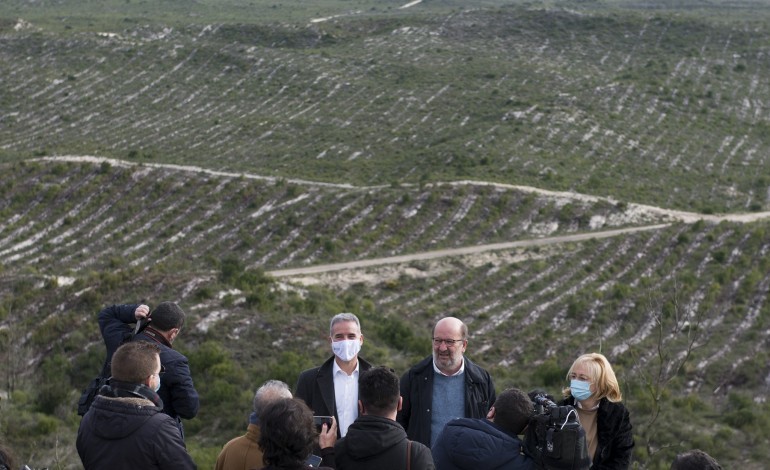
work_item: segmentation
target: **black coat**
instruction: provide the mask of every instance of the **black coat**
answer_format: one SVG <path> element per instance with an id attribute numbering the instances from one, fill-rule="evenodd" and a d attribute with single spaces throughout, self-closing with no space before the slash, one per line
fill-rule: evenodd
<path id="1" fill-rule="evenodd" d="M 338 441 L 335 446 L 336 470 L 397 470 L 406 469 L 406 462 L 408 440 L 404 429 L 396 422 L 387 418 L 369 415 L 362 415 L 350 426 L 346 436 Z M 410 451 L 411 461 L 410 468 L 414 470 L 431 470 L 435 469 L 430 450 L 419 442 L 412 442 Z"/>
<path id="2" fill-rule="evenodd" d="M 601 398 L 597 415 L 597 448 L 592 463 L 591 470 L 624 470 L 630 467 L 632 455 L 632 450 L 635 444 L 632 433 L 632 427 L 628 410 L 621 402 L 611 402 L 605 398 Z M 568 397 L 559 404 L 577 406 L 574 397 Z"/>
<path id="3" fill-rule="evenodd" d="M 431 415 L 434 371 L 432 354 L 410 369 L 402 376 L 400 384 L 403 402 L 402 409 L 399 413 L 397 420 L 405 429 L 409 438 L 430 447 L 431 435 Z M 485 418 L 490 408 L 496 400 L 496 395 L 493 380 L 488 372 L 465 357 L 465 414 L 464 418 Z"/>
<path id="4" fill-rule="evenodd" d="M 175 418 L 181 431 L 182 427 L 179 418 L 190 419 L 196 417 L 199 407 L 199 397 L 192 380 L 188 360 L 185 356 L 174 349 L 149 328 L 135 337 L 133 341 L 144 340 L 157 344 L 161 349 L 160 360 L 165 372 L 160 376 L 161 386 L 158 393 L 164 404 L 163 412 Z M 127 333 L 131 331 L 131 324 L 136 322 L 134 313 L 139 304 L 125 304 L 109 306 L 100 312 L 98 318 L 101 331 L 107 350 L 107 356 L 106 363 L 110 363 L 112 356 Z"/>
<path id="5" fill-rule="evenodd" d="M 295 389 L 295 397 L 302 399 L 313 411 L 315 416 L 334 416 L 338 424 L 340 419 L 337 414 L 334 387 L 333 372 L 333 367 L 334 355 L 318 367 L 309 369 L 302 372 L 299 377 Z M 371 368 L 371 364 L 359 356 L 358 358 L 359 366 L 359 374 Z M 340 437 L 340 431 L 338 426 L 338 437 Z"/>
<path id="6" fill-rule="evenodd" d="M 97 396 L 90 408 L 81 421 L 76 442 L 77 451 L 86 470 L 116 470 L 155 469 L 183 470 L 198 469 L 185 448 L 184 442 L 178 430 L 176 420 L 164 413 L 149 400 L 138 398 L 117 398 Z"/>

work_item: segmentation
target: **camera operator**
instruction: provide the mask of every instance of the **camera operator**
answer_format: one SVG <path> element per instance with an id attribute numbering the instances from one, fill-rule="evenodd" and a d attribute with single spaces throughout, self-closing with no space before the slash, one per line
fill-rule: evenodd
<path id="1" fill-rule="evenodd" d="M 487 419 L 461 418 L 448 421 L 431 449 L 437 470 L 492 470 L 496 469 L 527 470 L 536 468 L 533 459 L 523 453 L 523 445 L 519 437 L 529 422 L 533 407 L 529 397 L 519 389 L 509 387 L 499 395 L 487 415 Z"/>

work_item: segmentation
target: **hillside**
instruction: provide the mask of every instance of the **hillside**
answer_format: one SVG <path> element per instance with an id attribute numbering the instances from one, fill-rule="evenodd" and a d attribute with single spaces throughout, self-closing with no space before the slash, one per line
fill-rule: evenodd
<path id="1" fill-rule="evenodd" d="M 103 16 L 86 28 L 75 16 L 59 16 L 63 34 L 40 19 L 9 18 L 0 32 L 3 99 L 0 158 L 8 162 L 40 155 L 96 155 L 122 159 L 195 165 L 223 171 L 257 173 L 267 176 L 370 185 L 472 179 L 579 192 L 628 201 L 701 212 L 764 210 L 769 209 L 767 80 L 769 35 L 766 8 L 754 2 L 757 11 L 737 8 L 731 15 L 701 14 L 699 10 L 620 9 L 577 3 L 566 9 L 511 4 L 486 8 L 438 8 L 429 1 L 407 9 L 367 10 L 362 13 L 315 17 L 310 11 L 304 20 L 260 23 L 260 7 L 239 23 L 191 22 L 167 24 L 126 18 L 118 28 Z M 13 14 L 36 13 L 18 7 Z"/>
<path id="2" fill-rule="evenodd" d="M 222 444 L 243 431 L 254 387 L 270 377 L 294 384 L 298 373 L 329 356 L 325 332 L 332 314 L 350 310 L 362 317 L 366 360 L 403 371 L 430 351 L 430 327 L 440 316 L 455 315 L 470 324 L 469 357 L 490 369 L 498 387 L 544 388 L 557 395 L 570 362 L 581 352 L 603 351 L 616 367 L 635 430 L 635 468 L 667 469 L 674 454 L 698 446 L 730 468 L 764 469 L 770 432 L 770 304 L 770 190 L 768 112 L 769 3 L 680 1 L 480 2 L 408 2 L 336 0 L 270 2 L 225 0 L 147 2 L 107 0 L 97 9 L 89 2 L 34 2 L 11 0 L 0 5 L 0 383 L 0 441 L 10 443 L 30 466 L 77 470 L 75 404 L 79 391 L 98 370 L 104 353 L 94 315 L 111 303 L 179 301 L 190 318 L 175 346 L 189 356 L 203 409 L 186 427 L 188 447 L 200 468 L 210 468 Z"/>

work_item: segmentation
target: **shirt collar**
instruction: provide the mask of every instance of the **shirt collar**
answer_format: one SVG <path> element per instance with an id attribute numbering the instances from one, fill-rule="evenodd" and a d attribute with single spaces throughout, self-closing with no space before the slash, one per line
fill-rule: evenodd
<path id="1" fill-rule="evenodd" d="M 347 373 L 346 373 L 341 369 L 336 361 L 336 359 L 335 359 L 331 362 L 333 362 L 333 375 L 337 375 L 338 373 L 342 373 L 346 375 L 347 377 Z M 356 366 L 352 374 L 350 375 L 358 374 L 359 370 L 360 361 L 357 361 Z"/>
<path id="2" fill-rule="evenodd" d="M 460 375 L 465 372 L 464 371 L 464 357 L 463 355 L 461 366 L 459 370 L 455 373 L 450 376 L 455 376 Z M 449 376 L 438 369 L 434 358 L 433 363 L 433 367 L 435 372 L 445 376 Z"/>

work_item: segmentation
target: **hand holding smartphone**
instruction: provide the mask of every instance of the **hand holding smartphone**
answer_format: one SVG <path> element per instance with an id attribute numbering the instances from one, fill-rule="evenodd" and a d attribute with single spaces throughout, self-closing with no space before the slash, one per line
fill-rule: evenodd
<path id="1" fill-rule="evenodd" d="M 318 433 L 322 433 L 322 425 L 325 424 L 327 425 L 327 430 L 331 428 L 332 422 L 332 416 L 314 416 L 313 418 L 316 429 Z"/>

